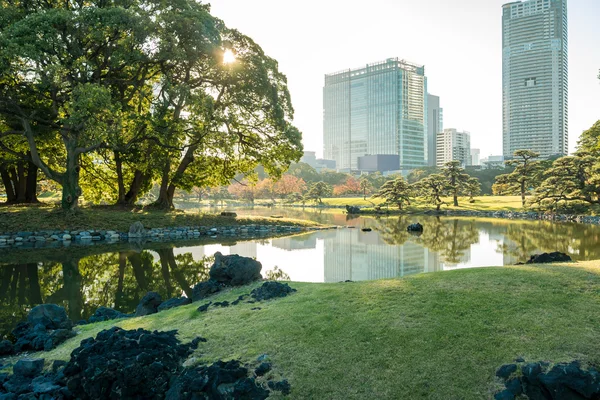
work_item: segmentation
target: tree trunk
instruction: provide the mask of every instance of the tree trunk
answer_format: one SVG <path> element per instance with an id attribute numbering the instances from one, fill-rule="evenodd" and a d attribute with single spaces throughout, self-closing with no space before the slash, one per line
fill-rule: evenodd
<path id="1" fill-rule="evenodd" d="M 159 191 L 159 195 L 157 199 L 153 204 L 154 207 L 164 209 L 169 209 L 173 208 L 172 199 L 170 199 L 168 194 L 169 188 L 169 181 L 170 163 L 168 159 L 163 169 L 163 175 L 162 173 L 161 183 Z"/>
<path id="2" fill-rule="evenodd" d="M 117 288 L 115 294 L 115 309 L 120 311 L 124 309 L 124 278 L 127 260 L 126 252 L 119 252 L 119 266 L 117 284 Z"/>
<path id="3" fill-rule="evenodd" d="M 78 206 L 78 200 L 82 193 L 79 183 L 80 168 L 79 161 L 79 155 L 76 151 L 76 147 L 74 142 L 71 141 L 65 142 L 67 151 L 66 170 L 62 177 L 62 189 L 63 187 L 61 205 L 64 210 L 75 210 Z"/>
<path id="4" fill-rule="evenodd" d="M 12 203 L 16 202 L 16 196 L 10 176 L 9 172 L 6 168 L 5 166 L 0 166 L 0 176 L 2 180 L 2 182 L 5 188 L 5 191 L 7 195 L 7 203 Z"/>
<path id="5" fill-rule="evenodd" d="M 168 209 L 174 209 L 173 199 L 175 190 L 183 177 L 185 172 L 189 166 L 194 160 L 194 153 L 198 146 L 190 146 L 187 150 L 172 178 L 169 184 L 168 173 L 170 169 L 170 165 L 168 162 L 163 171 L 163 175 L 159 197 L 154 204 L 157 208 Z M 168 165 L 169 170 L 166 169 Z"/>
<path id="6" fill-rule="evenodd" d="M 37 192 L 37 187 L 38 167 L 34 164 L 32 162 L 28 162 L 27 169 L 26 187 L 25 198 L 27 203 L 38 203 Z"/>
<path id="7" fill-rule="evenodd" d="M 521 191 L 522 207 L 525 208 L 525 183 L 523 180 L 521 183 Z"/>
<path id="8" fill-rule="evenodd" d="M 34 305 L 43 304 L 40 285 L 39 280 L 38 269 L 38 265 L 34 263 L 26 264 L 29 287 L 29 294 L 28 299 L 30 305 Z"/>
<path id="9" fill-rule="evenodd" d="M 167 295 L 170 298 L 172 295 L 173 290 L 171 284 L 169 265 L 168 254 L 169 249 L 160 249 L 156 251 L 159 256 L 161 266 L 161 270 L 165 284 L 165 287 Z M 173 251 L 171 248 L 171 252 Z"/>
<path id="10" fill-rule="evenodd" d="M 17 195 L 17 203 L 26 203 L 26 192 L 27 182 L 25 176 L 25 167 L 23 162 L 19 162 L 17 165 L 15 180 L 15 184 Z"/>
<path id="11" fill-rule="evenodd" d="M 124 204 L 125 194 L 125 189 L 123 173 L 122 166 L 122 162 L 119 151 L 114 151 L 114 157 L 116 169 L 117 176 L 118 190 L 118 195 L 117 204 Z"/>
<path id="12" fill-rule="evenodd" d="M 38 202 L 37 197 L 37 173 L 38 169 L 32 162 L 19 162 L 16 167 L 7 168 L 6 166 L 0 166 L 0 175 L 7 194 L 7 203 L 34 203 Z"/>
<path id="13" fill-rule="evenodd" d="M 79 269 L 79 259 L 69 260 L 62 263 L 63 269 L 63 287 L 65 296 L 68 302 L 68 313 L 70 320 L 77 321 L 82 318 L 82 312 L 84 303 L 81 283 L 82 279 Z"/>
<path id="14" fill-rule="evenodd" d="M 458 190 L 456 186 L 456 179 L 454 176 L 451 181 L 452 187 L 454 188 L 453 191 L 453 202 L 455 207 L 458 207 Z"/>

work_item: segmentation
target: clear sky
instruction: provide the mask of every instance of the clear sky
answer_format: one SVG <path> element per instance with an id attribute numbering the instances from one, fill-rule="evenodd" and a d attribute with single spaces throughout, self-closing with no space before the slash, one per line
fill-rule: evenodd
<path id="1" fill-rule="evenodd" d="M 470 131 L 472 148 L 480 148 L 482 157 L 502 154 L 502 69 L 501 6 L 508 0 L 212 0 L 212 13 L 259 43 L 268 55 L 279 61 L 280 70 L 287 75 L 295 111 L 295 124 L 302 131 L 305 150 L 311 150 L 322 156 L 322 90 L 325 74 L 344 69 L 360 67 L 368 63 L 396 57 L 425 65 L 430 93 L 440 96 L 444 114 L 444 127 Z M 569 0 L 569 144 L 572 152 L 580 134 L 600 118 L 600 81 L 596 78 L 600 69 L 600 0 Z"/>

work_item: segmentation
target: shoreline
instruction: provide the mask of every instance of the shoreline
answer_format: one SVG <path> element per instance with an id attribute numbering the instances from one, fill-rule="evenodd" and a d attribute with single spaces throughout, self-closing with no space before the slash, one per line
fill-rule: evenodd
<path id="1" fill-rule="evenodd" d="M 100 245 L 110 245 L 127 243 L 137 247 L 143 247 L 146 243 L 177 242 L 205 239 L 213 240 L 217 238 L 221 241 L 242 240 L 249 240 L 260 238 L 286 236 L 299 233 L 338 228 L 333 226 L 266 225 L 249 224 L 247 225 L 225 226 L 209 226 L 158 228 L 153 228 L 140 233 L 130 233 L 114 231 L 95 230 L 75 231 L 54 231 L 20 232 L 5 234 L 0 234 L 0 249 L 6 250 L 11 249 L 54 249 Z"/>

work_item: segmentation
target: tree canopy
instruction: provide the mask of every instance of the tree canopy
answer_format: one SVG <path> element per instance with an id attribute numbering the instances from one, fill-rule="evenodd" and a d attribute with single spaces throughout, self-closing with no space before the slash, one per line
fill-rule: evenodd
<path id="1" fill-rule="evenodd" d="M 259 44 L 210 15 L 209 6 L 190 0 L 164 2 L 131 0 L 124 3 L 115 1 L 87 2 L 3 2 L 0 21 L 0 148 L 6 153 L 32 163 L 48 177 L 62 186 L 62 206 L 66 209 L 76 208 L 83 191 L 80 178 L 83 174 L 88 182 L 97 180 L 121 202 L 134 202 L 153 179 L 160 179 L 157 207 L 172 207 L 174 189 L 225 184 L 239 173 L 252 175 L 259 164 L 270 176 L 279 177 L 291 162 L 298 160 L 302 153 L 301 134 L 292 124 L 293 110 L 285 76 L 279 71 L 277 61 L 265 55 Z M 224 63 L 225 51 L 235 55 L 234 62 Z"/>

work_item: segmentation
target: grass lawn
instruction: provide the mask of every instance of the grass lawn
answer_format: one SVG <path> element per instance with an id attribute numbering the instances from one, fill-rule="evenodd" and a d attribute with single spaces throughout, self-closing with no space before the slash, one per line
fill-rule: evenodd
<path id="1" fill-rule="evenodd" d="M 263 217 L 240 217 L 234 218 L 222 217 L 217 214 L 178 211 L 172 212 L 140 210 L 129 210 L 107 207 L 93 207 L 81 208 L 75 213 L 65 213 L 59 207 L 51 205 L 39 205 L 35 206 L 0 206 L 0 232 L 52 230 L 111 229 L 121 231 L 128 231 L 131 224 L 139 220 L 147 227 L 153 228 L 187 226 L 227 226 L 251 224 L 315 226 L 319 224 L 313 222 L 293 219 L 278 219 Z M 215 213 L 221 213 L 218 209 Z"/>
<path id="2" fill-rule="evenodd" d="M 515 211 L 522 210 L 521 203 L 521 198 L 518 196 L 483 196 L 475 198 L 475 203 L 469 203 L 468 198 L 464 197 L 459 198 L 459 207 L 452 206 L 452 198 L 442 198 L 448 205 L 442 206 L 442 210 L 468 210 L 491 211 Z M 383 204 L 384 200 L 378 198 L 374 199 L 369 197 L 365 200 L 361 197 L 354 197 L 350 198 L 327 198 L 322 200 L 325 205 L 338 206 L 343 206 L 348 205 L 352 206 L 371 207 Z M 410 207 L 405 208 L 410 211 L 418 211 L 430 209 L 434 209 L 434 207 L 423 203 L 422 199 L 415 199 Z"/>
<path id="3" fill-rule="evenodd" d="M 566 362 L 576 359 L 585 363 L 600 364 L 600 312 L 600 262 L 585 262 L 576 264 L 468 269 L 410 276 L 406 278 L 365 282 L 326 284 L 290 283 L 298 292 L 288 297 L 258 304 L 245 304 L 200 313 L 195 310 L 202 302 L 149 316 L 116 322 L 121 327 L 166 330 L 178 328 L 181 341 L 188 341 L 199 335 L 208 339 L 194 354 L 202 361 L 237 358 L 249 363 L 265 352 L 272 360 L 275 372 L 287 378 L 292 384 L 292 399 L 487 399 L 500 387 L 494 375 L 496 368 L 519 357 L 532 361 Z M 80 335 L 51 352 L 41 354 L 47 359 L 67 359 L 79 341 L 115 324 L 107 322 L 82 327 Z M 212 301 L 231 300 L 251 289 L 246 287 L 218 295 Z M 258 305 L 262 310 L 251 311 Z"/>

